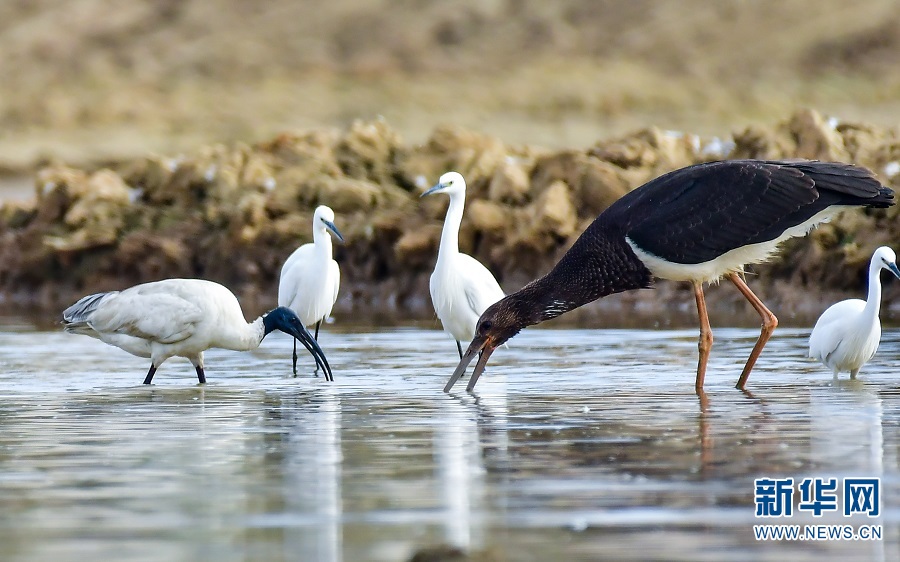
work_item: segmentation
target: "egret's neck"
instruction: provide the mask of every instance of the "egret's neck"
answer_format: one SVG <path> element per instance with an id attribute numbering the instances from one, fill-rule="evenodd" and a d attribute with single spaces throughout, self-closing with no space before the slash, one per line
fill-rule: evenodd
<path id="1" fill-rule="evenodd" d="M 318 255 L 326 256 L 330 258 L 332 254 L 332 242 L 331 237 L 325 229 L 321 228 L 316 228 L 313 232 L 314 247 Z"/>
<path id="2" fill-rule="evenodd" d="M 878 317 L 880 309 L 880 302 L 882 289 L 880 279 L 881 266 L 873 261 L 870 265 L 868 276 L 868 291 L 866 303 L 863 313 L 863 318 L 869 321 Z"/>
<path id="3" fill-rule="evenodd" d="M 444 223 L 442 233 L 438 256 L 438 262 L 443 258 L 446 258 L 459 253 L 458 242 L 458 236 L 462 218 L 465 201 L 465 192 L 455 192 L 450 194 L 450 202 Z"/>

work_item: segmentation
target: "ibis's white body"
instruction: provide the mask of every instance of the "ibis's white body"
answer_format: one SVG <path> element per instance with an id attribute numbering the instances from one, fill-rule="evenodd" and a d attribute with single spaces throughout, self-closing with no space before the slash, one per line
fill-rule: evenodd
<path id="1" fill-rule="evenodd" d="M 327 318 L 331 313 L 339 291 L 340 281 L 340 273 L 338 264 L 332 257 L 332 239 L 322 221 L 323 216 L 328 221 L 334 221 L 334 214 L 329 207 L 320 206 L 314 213 L 313 224 L 313 243 L 304 244 L 295 250 L 286 261 L 281 269 L 278 297 L 278 306 L 285 306 L 293 310 L 305 326 L 311 326 Z"/>
<path id="2" fill-rule="evenodd" d="M 840 372 L 849 371 L 851 378 L 855 378 L 862 366 L 874 356 L 880 343 L 881 329 L 879 316 L 881 293 L 880 270 L 884 268 L 896 267 L 894 252 L 888 248 L 882 247 L 875 251 L 869 266 L 869 282 L 867 300 L 851 299 L 839 302 L 828 308 L 817 321 L 810 336 L 809 345 L 809 356 L 818 360 L 833 371 L 835 378 Z"/>
<path id="3" fill-rule="evenodd" d="M 251 323 L 246 322 L 239 304 L 233 293 L 222 285 L 209 281 L 194 279 L 169 279 L 138 285 L 122 291 L 92 296 L 99 299 L 95 307 L 80 325 L 73 325 L 69 331 L 90 336 L 140 357 L 151 358 L 153 366 L 158 367 L 168 358 L 178 356 L 187 358 L 196 366 L 203 367 L 203 352 L 211 347 L 243 351 L 257 348 L 265 335 L 262 317 Z"/>
<path id="4" fill-rule="evenodd" d="M 457 341 L 470 341 L 474 336 L 476 323 L 486 308 L 504 297 L 504 293 L 490 271 L 476 259 L 458 251 L 458 234 L 462 218 L 465 201 L 465 183 L 461 175 L 451 172 L 441 177 L 440 185 L 448 186 L 434 192 L 444 192 L 449 194 L 450 202 L 443 227 L 440 245 L 435 269 L 430 278 L 430 292 L 434 309 L 445 331 Z"/>

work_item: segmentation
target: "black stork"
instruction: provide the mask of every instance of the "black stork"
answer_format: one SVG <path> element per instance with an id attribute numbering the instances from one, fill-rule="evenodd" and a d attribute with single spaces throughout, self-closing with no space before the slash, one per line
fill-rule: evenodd
<path id="1" fill-rule="evenodd" d="M 777 318 L 741 279 L 744 265 L 765 262 L 785 239 L 804 235 L 813 227 L 849 207 L 888 207 L 894 204 L 892 190 L 884 186 L 865 168 L 841 163 L 799 160 L 777 161 L 733 160 L 697 164 L 665 174 L 626 194 L 598 216 L 549 273 L 491 305 L 479 319 L 474 338 L 444 389 L 448 393 L 477 354 L 481 354 L 466 390 L 472 390 L 493 351 L 524 328 L 556 317 L 580 306 L 613 293 L 650 287 L 654 277 L 692 283 L 700 320 L 699 357 L 695 387 L 698 394 L 702 391 L 707 362 L 713 341 L 702 285 L 727 276 L 763 319 L 761 333 L 735 386 L 743 391 L 754 364 L 777 324 Z"/>

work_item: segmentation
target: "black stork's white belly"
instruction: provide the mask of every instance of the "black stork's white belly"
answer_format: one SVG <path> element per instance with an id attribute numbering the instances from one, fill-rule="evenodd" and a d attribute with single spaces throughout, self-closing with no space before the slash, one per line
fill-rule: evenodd
<path id="1" fill-rule="evenodd" d="M 676 281 L 683 281 L 709 283 L 717 280 L 729 273 L 743 273 L 745 265 L 765 263 L 776 254 L 781 244 L 788 239 L 806 235 L 817 225 L 827 222 L 842 211 L 854 207 L 843 205 L 834 205 L 819 212 L 809 219 L 795 226 L 790 227 L 772 240 L 753 243 L 731 249 L 709 260 L 698 263 L 680 263 L 663 258 L 645 250 L 627 236 L 626 241 L 634 253 L 655 277 Z"/>

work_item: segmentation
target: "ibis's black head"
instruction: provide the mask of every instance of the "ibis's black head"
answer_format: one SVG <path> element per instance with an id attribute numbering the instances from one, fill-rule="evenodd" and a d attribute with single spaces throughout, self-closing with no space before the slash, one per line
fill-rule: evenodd
<path id="1" fill-rule="evenodd" d="M 532 320 L 532 316 L 526 300 L 522 300 L 517 293 L 508 296 L 493 304 L 482 314 L 477 323 L 474 337 L 453 374 L 444 389 L 447 393 L 465 371 L 475 356 L 480 353 L 480 358 L 476 365 L 466 390 L 472 390 L 485 367 L 490 356 L 496 348 L 517 334 L 525 327 L 538 322 Z"/>
<path id="2" fill-rule="evenodd" d="M 313 356 L 318 366 L 324 370 L 326 380 L 333 381 L 333 376 L 326 357 L 314 338 L 310 335 L 297 315 L 290 309 L 286 307 L 278 307 L 263 315 L 264 337 L 276 329 L 292 336 L 301 342 Z"/>

